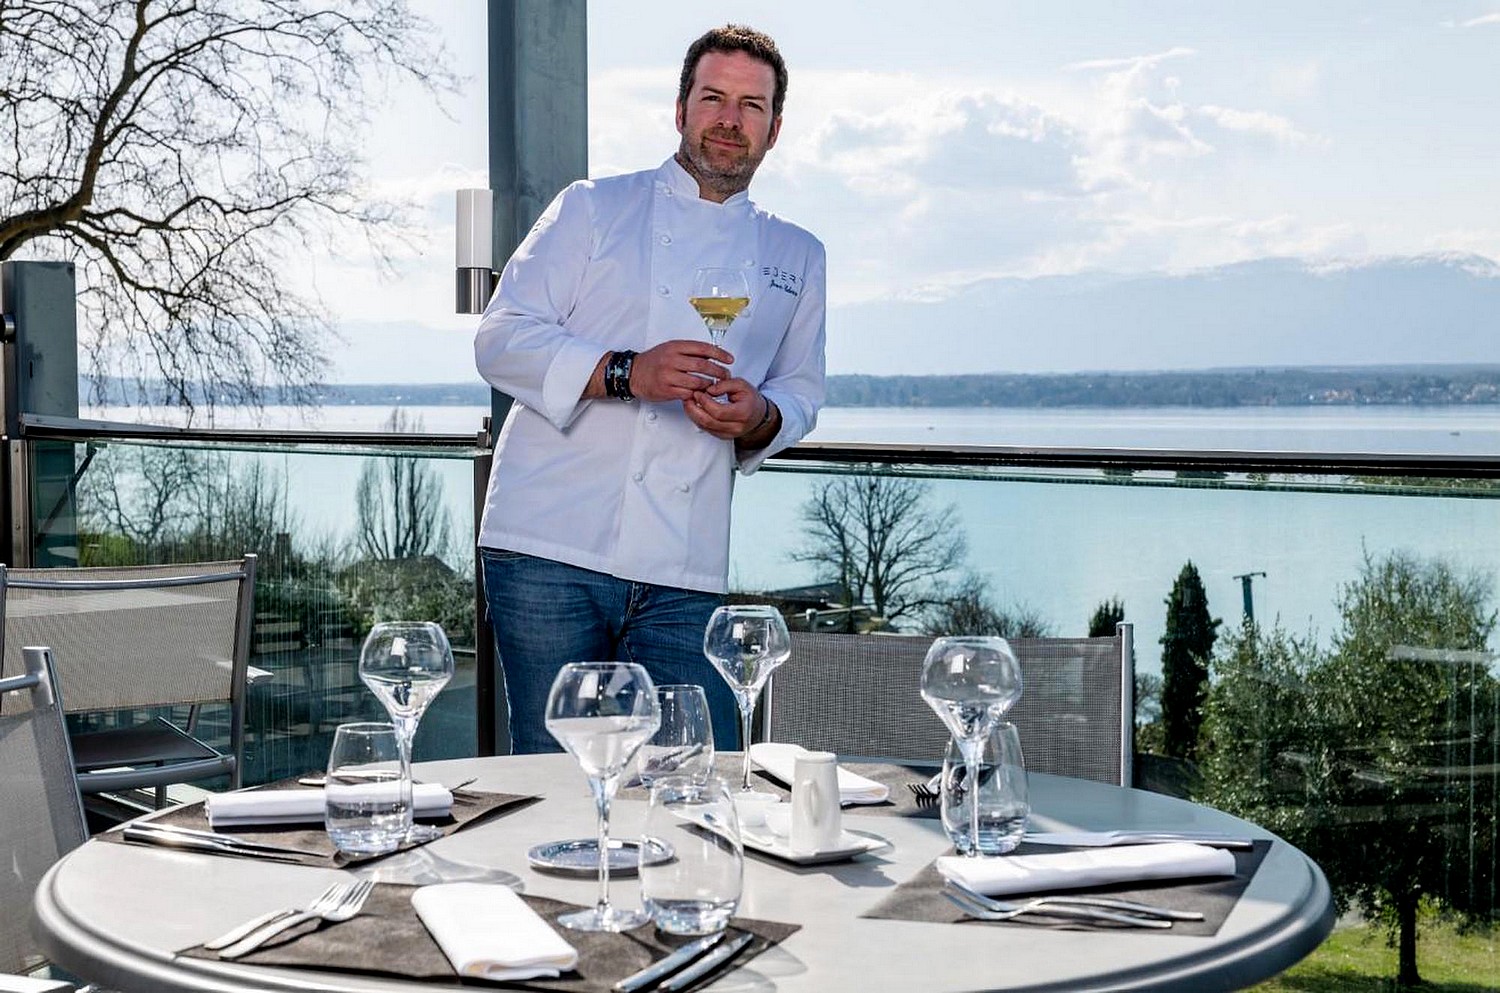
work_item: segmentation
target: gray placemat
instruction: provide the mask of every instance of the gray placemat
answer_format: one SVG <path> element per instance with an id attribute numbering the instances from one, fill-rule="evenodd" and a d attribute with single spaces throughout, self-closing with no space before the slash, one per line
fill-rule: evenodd
<path id="1" fill-rule="evenodd" d="M 1272 842 L 1258 839 L 1250 851 L 1234 851 L 1236 867 L 1235 876 L 1144 884 L 1139 883 L 1066 891 L 1067 895 L 1107 895 L 1149 903 L 1171 909 L 1201 912 L 1205 920 L 1174 922 L 1170 929 L 1132 929 L 1133 933 L 1205 936 L 1216 935 L 1268 852 Z M 1024 919 L 1002 922 L 982 922 L 973 920 L 940 893 L 944 883 L 933 862 L 896 888 L 861 917 L 941 923 L 966 923 L 998 926 L 1070 928 L 1090 930 L 1115 929 L 1118 925 L 1024 915 Z M 1021 844 L 1015 854 L 1030 854 L 1080 850 L 1055 846 Z M 1047 894 L 1025 894 L 1028 898 Z"/>
<path id="2" fill-rule="evenodd" d="M 359 915 L 346 922 L 317 926 L 317 921 L 300 925 L 236 962 L 389 975 L 445 985 L 481 985 L 564 993 L 606 993 L 614 983 L 656 961 L 694 938 L 663 935 L 649 924 L 621 934 L 572 931 L 554 924 L 554 929 L 580 953 L 576 968 L 554 979 L 537 978 L 500 984 L 459 978 L 410 905 L 415 886 L 378 883 Z M 752 933 L 757 937 L 721 971 L 704 977 L 693 989 L 711 982 L 724 972 L 737 967 L 796 932 L 800 926 L 735 917 L 730 926 Z M 550 923 L 561 913 L 578 909 L 577 905 L 544 897 L 523 894 L 522 900 Z M 218 959 L 216 954 L 196 945 L 178 954 L 193 958 Z"/>
<path id="3" fill-rule="evenodd" d="M 356 858 L 343 855 L 337 851 L 322 824 L 310 823 L 272 826 L 239 826 L 215 832 L 263 843 L 301 849 L 317 853 L 304 856 L 289 856 L 282 862 L 314 866 L 343 866 L 368 862 L 417 847 L 409 843 L 386 855 Z M 454 791 L 451 812 L 443 818 L 421 818 L 419 822 L 440 828 L 446 836 L 487 818 L 538 800 L 535 796 L 463 790 Z M 203 802 L 187 804 L 151 819 L 153 823 L 207 831 L 211 829 Z M 257 788 L 266 789 L 316 789 L 298 785 L 296 777 Z M 120 832 L 112 831 L 95 836 L 99 840 L 126 844 Z M 208 854 L 222 854 L 232 857 L 254 857 L 225 852 Z"/>
<path id="4" fill-rule="evenodd" d="M 881 763 L 840 763 L 841 767 L 887 786 L 890 791 L 889 799 L 883 803 L 850 805 L 844 808 L 845 813 L 878 816 L 897 816 L 935 819 L 939 817 L 938 803 L 918 804 L 909 787 L 913 783 L 927 783 L 935 770 L 916 770 L 900 765 Z M 729 785 L 731 793 L 739 788 L 743 776 L 742 752 L 715 754 L 714 773 Z M 785 801 L 790 799 L 790 786 L 760 769 L 752 769 L 751 782 L 756 790 L 775 794 Z M 649 791 L 639 785 L 629 785 L 619 791 L 619 798 L 644 800 L 649 798 Z"/>

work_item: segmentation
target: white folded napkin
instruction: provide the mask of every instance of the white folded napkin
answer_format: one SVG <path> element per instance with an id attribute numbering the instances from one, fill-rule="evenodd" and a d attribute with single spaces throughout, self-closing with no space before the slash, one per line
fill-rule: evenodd
<path id="1" fill-rule="evenodd" d="M 261 824 L 282 824 L 323 822 L 325 814 L 324 790 L 320 789 L 268 790 L 260 789 L 212 795 L 206 800 L 205 806 L 210 825 L 214 827 Z M 413 787 L 414 814 L 419 818 L 443 817 L 448 813 L 452 804 L 452 795 L 441 783 L 420 783 Z"/>
<path id="2" fill-rule="evenodd" d="M 753 763 L 788 785 L 793 781 L 796 757 L 801 754 L 806 754 L 807 750 L 798 745 L 786 743 L 763 742 L 750 745 L 750 755 Z M 841 805 L 883 803 L 889 798 L 889 788 L 882 784 L 858 775 L 840 767 L 837 774 Z"/>
<path id="3" fill-rule="evenodd" d="M 980 858 L 945 856 L 935 860 L 939 873 L 981 893 L 994 896 L 1100 886 L 1117 883 L 1206 876 L 1233 876 L 1236 868 L 1232 852 L 1186 843 L 1157 844 L 1100 848 L 1081 851 Z"/>
<path id="4" fill-rule="evenodd" d="M 512 981 L 535 977 L 555 977 L 575 967 L 579 954 L 509 887 L 496 884 L 460 882 L 421 887 L 412 895 L 412 904 L 418 916 L 459 975 L 495 981 Z"/>

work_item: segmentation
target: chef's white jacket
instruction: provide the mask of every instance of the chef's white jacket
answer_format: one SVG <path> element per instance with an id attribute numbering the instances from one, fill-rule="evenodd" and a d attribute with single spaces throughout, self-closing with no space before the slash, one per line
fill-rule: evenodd
<path id="1" fill-rule="evenodd" d="M 719 204 L 699 197 L 696 181 L 672 158 L 655 170 L 571 184 L 552 202 L 507 264 L 475 336 L 476 367 L 487 382 L 516 399 L 499 437 L 478 544 L 523 552 L 631 580 L 720 593 L 727 589 L 730 504 L 736 469 L 748 475 L 768 456 L 796 442 L 812 429 L 824 398 L 826 266 L 824 247 L 811 233 L 755 206 L 743 192 Z M 688 419 L 679 402 L 579 400 L 598 361 L 608 351 L 643 350 L 672 339 L 706 340 L 706 329 L 688 300 L 696 267 L 743 266 L 751 286 L 751 303 L 730 328 L 723 347 L 735 356 L 731 372 L 758 386 L 781 410 L 782 427 L 765 449 L 737 454 L 734 443 L 705 434 Z"/>

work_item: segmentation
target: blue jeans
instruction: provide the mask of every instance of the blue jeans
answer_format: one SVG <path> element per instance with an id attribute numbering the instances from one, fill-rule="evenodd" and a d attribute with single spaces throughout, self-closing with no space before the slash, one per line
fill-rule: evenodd
<path id="1" fill-rule="evenodd" d="M 544 726 L 545 704 L 556 672 L 567 662 L 616 660 L 642 663 L 657 684 L 686 683 L 702 685 L 708 698 L 716 747 L 731 749 L 738 745 L 738 708 L 726 683 L 702 653 L 703 635 L 712 611 L 723 602 L 721 595 L 630 581 L 554 561 L 510 551 L 481 548 L 486 598 L 506 685 L 512 752 L 520 754 L 561 750 Z"/>

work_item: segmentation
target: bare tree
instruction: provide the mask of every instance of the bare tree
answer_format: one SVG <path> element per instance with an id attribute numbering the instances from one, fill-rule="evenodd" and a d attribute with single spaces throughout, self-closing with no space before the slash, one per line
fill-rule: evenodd
<path id="1" fill-rule="evenodd" d="M 997 636 L 1005 638 L 1036 638 L 1052 636 L 1053 628 L 1035 608 L 1017 604 L 1009 608 L 1001 608 L 992 601 L 987 584 L 980 575 L 970 572 L 945 593 L 943 601 L 931 608 L 923 625 L 923 633 L 934 636 L 955 635 Z"/>
<path id="2" fill-rule="evenodd" d="M 326 362 L 321 344 L 332 328 L 320 302 L 291 288 L 284 268 L 293 255 L 331 250 L 335 237 L 361 231 L 383 263 L 406 210 L 361 188 L 360 136 L 378 89 L 398 77 L 416 81 L 437 95 L 454 87 L 428 23 L 396 0 L 0 0 L 0 208 L 0 261 L 24 249 L 39 257 L 72 260 L 79 266 L 86 352 L 98 400 L 110 372 L 164 381 L 165 401 L 191 409 L 199 402 L 261 403 L 269 386 L 291 401 L 305 401 Z"/>
<path id="3" fill-rule="evenodd" d="M 429 465 L 414 456 L 384 456 L 366 459 L 356 485 L 356 539 L 360 553 L 365 557 L 384 560 L 413 559 L 428 555 L 440 556 L 449 548 L 452 530 L 448 512 L 444 507 L 441 483 Z M 393 432 L 421 432 L 421 418 L 409 418 L 401 408 L 395 408 L 385 423 L 385 430 Z"/>
<path id="4" fill-rule="evenodd" d="M 232 558 L 251 551 L 270 558 L 282 537 L 300 530 L 298 518 L 287 509 L 285 479 L 257 459 L 238 459 L 220 452 L 154 447 L 114 446 L 99 451 L 78 483 L 79 524 L 86 537 L 82 563 L 97 565 Z"/>
<path id="5" fill-rule="evenodd" d="M 814 564 L 843 590 L 849 604 L 867 603 L 888 621 L 917 616 L 946 599 L 945 578 L 961 565 L 968 549 L 953 503 L 937 508 L 930 504 L 930 485 L 914 479 L 871 474 L 833 478 L 819 485 L 801 507 L 801 516 L 808 526 L 807 544 L 792 554 L 793 560 Z"/>

